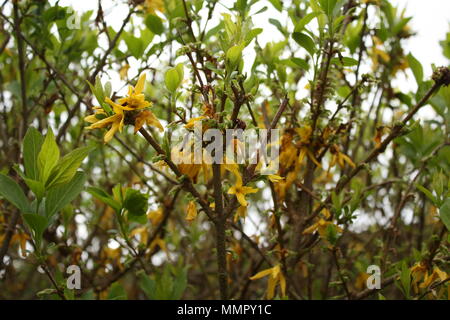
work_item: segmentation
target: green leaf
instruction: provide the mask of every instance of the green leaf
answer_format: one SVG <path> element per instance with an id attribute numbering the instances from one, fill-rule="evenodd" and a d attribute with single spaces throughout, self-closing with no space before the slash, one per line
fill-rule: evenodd
<path id="1" fill-rule="evenodd" d="M 116 282 L 112 284 L 109 290 L 107 299 L 110 300 L 126 300 L 127 298 L 127 294 L 125 290 L 121 284 L 117 282 Z"/>
<path id="2" fill-rule="evenodd" d="M 400 279 L 404 293 L 405 293 L 406 298 L 410 298 L 411 278 L 411 274 L 410 270 L 407 266 L 405 262 L 403 260 L 402 267 L 400 277 Z"/>
<path id="3" fill-rule="evenodd" d="M 442 171 L 438 171 L 434 173 L 432 179 L 432 185 L 433 189 L 436 193 L 439 198 L 444 194 L 445 186 L 447 178 L 446 177 L 443 173 Z"/>
<path id="4" fill-rule="evenodd" d="M 82 162 L 86 157 L 95 147 L 86 147 L 78 148 L 69 153 L 62 158 L 54 169 L 51 175 L 47 184 L 48 188 L 59 185 L 68 183 L 74 176 L 76 172 L 80 166 Z"/>
<path id="5" fill-rule="evenodd" d="M 304 16 L 295 26 L 295 31 L 293 32 L 300 32 L 315 18 L 322 14 L 323 13 L 319 12 L 315 11 L 317 12 L 312 12 Z"/>
<path id="6" fill-rule="evenodd" d="M 158 16 L 151 14 L 149 14 L 145 19 L 144 23 L 152 32 L 159 35 L 163 33 L 164 31 L 164 26 L 162 21 Z"/>
<path id="7" fill-rule="evenodd" d="M 38 168 L 37 161 L 38 155 L 42 145 L 44 139 L 40 132 L 36 129 L 34 127 L 30 127 L 27 131 L 23 141 L 23 152 L 25 172 L 26 176 L 31 179 L 36 180 L 38 179 Z"/>
<path id="8" fill-rule="evenodd" d="M 248 46 L 254 38 L 258 36 L 264 30 L 261 28 L 256 28 L 251 30 L 246 34 L 245 39 L 245 46 Z"/>
<path id="9" fill-rule="evenodd" d="M 354 66 L 358 64 L 358 61 L 352 58 L 348 57 L 343 57 L 339 58 L 333 58 L 331 59 L 331 63 L 338 64 L 336 65 L 341 65 L 346 67 L 350 66 Z"/>
<path id="10" fill-rule="evenodd" d="M 45 205 L 45 212 L 47 217 L 51 217 L 60 210 L 62 209 L 77 197 L 83 189 L 86 179 L 86 175 L 82 172 L 77 172 L 73 178 L 70 182 L 64 185 L 51 188 L 48 192 Z"/>
<path id="11" fill-rule="evenodd" d="M 38 244 L 42 241 L 42 236 L 49 223 L 48 219 L 44 216 L 33 213 L 27 213 L 22 215 L 23 218 L 30 228 L 33 230 L 34 234 L 34 238 L 38 243 Z"/>
<path id="12" fill-rule="evenodd" d="M 108 115 L 112 115 L 112 110 L 110 106 L 106 103 L 105 102 L 105 95 L 104 90 L 99 77 L 97 77 L 95 83 L 95 85 L 91 84 L 87 79 L 87 82 L 91 90 L 100 106 L 105 110 Z"/>
<path id="13" fill-rule="evenodd" d="M 105 97 L 110 97 L 112 92 L 112 86 L 110 81 L 107 81 L 104 86 L 104 93 Z"/>
<path id="14" fill-rule="evenodd" d="M 427 198 L 435 205 L 438 205 L 438 201 L 434 195 L 433 195 L 431 191 L 428 190 L 424 187 L 419 184 L 416 184 L 416 186 L 420 191 L 424 193 Z"/>
<path id="15" fill-rule="evenodd" d="M 118 183 L 112 188 L 112 192 L 114 199 L 119 199 L 117 200 L 121 203 L 123 203 L 124 199 L 123 198 L 123 191 L 122 187 L 120 183 Z"/>
<path id="16" fill-rule="evenodd" d="M 392 31 L 393 35 L 396 35 L 402 31 L 405 26 L 412 18 L 413 17 L 406 17 L 408 18 L 403 18 L 399 23 L 395 25 Z"/>
<path id="17" fill-rule="evenodd" d="M 150 30 L 144 29 L 145 30 L 141 30 L 141 37 L 136 37 L 131 33 L 125 33 L 123 34 L 123 38 L 127 46 L 130 53 L 137 59 L 141 59 L 147 47 L 152 40 L 154 35 Z"/>
<path id="18" fill-rule="evenodd" d="M 155 33 L 154 33 L 148 29 L 145 28 L 140 31 L 140 39 L 142 40 L 143 44 L 143 50 L 144 48 L 143 54 L 149 45 L 152 41 L 155 35 Z"/>
<path id="19" fill-rule="evenodd" d="M 330 244 L 335 245 L 339 237 L 337 226 L 333 224 L 331 224 L 327 226 L 325 232 L 325 237 L 328 242 L 330 242 Z"/>
<path id="20" fill-rule="evenodd" d="M 324 14 L 318 16 L 318 23 L 320 32 L 322 33 L 325 26 L 327 17 Z M 318 0 L 310 0 L 310 5 L 313 12 L 318 12 L 323 11 L 319 5 L 318 2 Z"/>
<path id="21" fill-rule="evenodd" d="M 130 214 L 129 214 L 127 218 L 128 218 L 128 222 L 135 222 L 141 225 L 145 225 L 148 221 L 148 219 L 146 215 L 145 214 L 143 215 L 138 216 Z"/>
<path id="22" fill-rule="evenodd" d="M 56 165 L 60 157 L 60 152 L 55 140 L 53 132 L 50 127 L 41 148 L 41 149 L 38 155 L 38 163 L 39 179 L 42 183 L 46 183 L 53 169 Z"/>
<path id="23" fill-rule="evenodd" d="M 182 63 L 178 63 L 180 64 L 177 64 L 175 68 L 178 73 L 178 74 L 180 81 L 180 85 L 181 83 L 184 79 L 184 65 Z"/>
<path id="24" fill-rule="evenodd" d="M 241 45 L 235 45 L 233 46 L 227 50 L 226 57 L 226 62 L 228 68 L 229 66 L 229 70 L 233 71 L 239 63 L 242 57 L 243 46 Z"/>
<path id="25" fill-rule="evenodd" d="M 188 283 L 187 278 L 187 268 L 183 268 L 175 278 L 173 286 L 172 297 L 170 297 L 174 300 L 180 300 L 186 288 Z"/>
<path id="26" fill-rule="evenodd" d="M 180 85 L 181 81 L 177 68 L 172 68 L 168 70 L 165 75 L 165 84 L 168 90 L 172 93 L 174 93 Z"/>
<path id="27" fill-rule="evenodd" d="M 27 185 L 34 194 L 35 194 L 36 198 L 38 198 L 40 201 L 44 196 L 45 192 L 45 188 L 44 184 L 40 181 L 26 178 L 24 180 Z"/>
<path id="28" fill-rule="evenodd" d="M 155 291 L 156 293 L 156 285 L 155 281 L 145 274 L 141 274 L 139 284 L 140 288 L 143 290 L 149 300 L 156 300 Z"/>
<path id="29" fill-rule="evenodd" d="M 293 63 L 299 67 L 304 70 L 308 70 L 309 69 L 309 65 L 307 61 L 303 59 L 295 57 L 294 57 L 290 59 Z"/>
<path id="30" fill-rule="evenodd" d="M 337 0 L 319 0 L 319 4 L 322 9 L 327 16 L 331 17 L 336 6 L 337 2 Z"/>
<path id="31" fill-rule="evenodd" d="M 284 33 L 283 27 L 279 21 L 279 20 L 271 18 L 268 19 L 268 20 L 270 24 L 274 25 L 281 33 Z"/>
<path id="32" fill-rule="evenodd" d="M 410 53 L 407 56 L 407 60 L 410 67 L 413 73 L 417 83 L 418 84 L 422 83 L 423 81 L 424 74 L 423 73 L 423 68 L 420 62 Z"/>
<path id="33" fill-rule="evenodd" d="M 123 207 L 128 210 L 129 214 L 136 216 L 141 216 L 146 214 L 148 206 L 148 196 L 143 194 L 137 190 L 130 188 L 126 190 L 125 197 L 123 204 Z"/>
<path id="34" fill-rule="evenodd" d="M 89 187 L 87 190 L 90 194 L 99 200 L 110 206 L 110 207 L 116 211 L 116 213 L 120 213 L 122 207 L 121 203 L 120 203 L 114 199 L 107 193 L 103 190 L 99 188 L 93 187 Z"/>
<path id="35" fill-rule="evenodd" d="M 446 199 L 443 205 L 439 208 L 439 212 L 440 218 L 449 231 L 450 231 L 450 197 Z"/>
<path id="36" fill-rule="evenodd" d="M 277 10 L 281 12 L 283 8 L 282 3 L 280 0 L 269 0 L 269 1 Z"/>
<path id="37" fill-rule="evenodd" d="M 105 94 L 103 86 L 101 82 L 100 76 L 96 76 L 95 85 L 95 91 L 99 94 L 101 99 L 101 103 L 104 103 Z"/>
<path id="38" fill-rule="evenodd" d="M 23 191 L 20 187 L 14 180 L 9 177 L 5 175 L 0 173 L 0 195 L 2 196 L 16 207 L 23 213 L 27 213 L 32 212 L 31 207 L 26 196 Z"/>
<path id="39" fill-rule="evenodd" d="M 299 32 L 294 32 L 292 36 L 295 41 L 302 47 L 308 51 L 308 52 L 311 56 L 314 55 L 315 51 L 315 44 L 313 40 L 307 35 L 303 33 Z"/>

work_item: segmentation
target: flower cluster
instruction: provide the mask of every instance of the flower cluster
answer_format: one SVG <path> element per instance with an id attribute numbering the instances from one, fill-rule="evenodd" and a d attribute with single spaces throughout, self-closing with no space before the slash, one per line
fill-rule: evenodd
<path id="1" fill-rule="evenodd" d="M 117 100 L 117 102 L 112 101 L 110 98 L 106 97 L 105 102 L 112 107 L 112 112 L 109 112 L 102 107 L 94 107 L 95 114 L 85 117 L 85 121 L 92 124 L 86 128 L 91 129 L 109 128 L 104 137 L 104 142 L 107 143 L 111 140 L 117 131 L 122 132 L 125 123 L 125 119 L 129 120 L 128 115 L 130 115 L 130 119 L 134 119 L 135 133 L 140 130 L 145 123 L 148 125 L 153 125 L 161 131 L 164 130 L 161 124 L 154 114 L 147 109 L 153 104 L 145 100 L 145 96 L 143 92 L 146 77 L 143 73 L 139 78 L 135 87 L 129 86 L 128 92 L 127 96 Z"/>

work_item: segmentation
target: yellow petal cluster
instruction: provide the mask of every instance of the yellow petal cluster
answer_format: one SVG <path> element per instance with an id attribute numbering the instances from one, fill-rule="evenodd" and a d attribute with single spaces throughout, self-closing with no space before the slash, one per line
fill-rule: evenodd
<path id="1" fill-rule="evenodd" d="M 273 298 L 275 294 L 275 287 L 279 284 L 282 296 L 284 297 L 286 294 L 286 280 L 281 270 L 281 265 L 277 265 L 273 267 L 262 271 L 256 274 L 249 279 L 252 280 L 256 280 L 264 277 L 268 277 L 268 285 L 266 293 L 266 296 L 269 300 Z"/>
<path id="2" fill-rule="evenodd" d="M 144 124 L 156 126 L 160 131 L 164 131 L 161 124 L 154 114 L 150 111 L 145 109 L 151 106 L 151 103 L 145 100 L 145 96 L 143 92 L 146 77 L 143 73 L 138 80 L 135 87 L 129 85 L 128 93 L 125 97 L 118 99 L 117 103 L 106 97 L 104 101 L 112 107 L 112 114 L 108 114 L 102 107 L 94 107 L 94 114 L 88 116 L 83 120 L 92 124 L 86 128 L 89 129 L 94 129 L 109 128 L 104 137 L 104 142 L 107 143 L 111 140 L 117 131 L 122 132 L 127 111 L 134 112 L 133 116 L 135 120 L 135 133 L 142 128 Z M 137 110 L 139 113 L 135 114 Z"/>

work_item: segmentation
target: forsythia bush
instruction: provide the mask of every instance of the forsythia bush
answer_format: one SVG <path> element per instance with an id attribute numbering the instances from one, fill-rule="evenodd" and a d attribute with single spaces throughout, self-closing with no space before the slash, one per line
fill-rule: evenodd
<path id="1" fill-rule="evenodd" d="M 96 10 L 80 13 L 55 1 L 19 0 L 2 2 L 0 12 L 0 299 L 446 299 L 450 299 L 450 70 L 445 66 L 433 66 L 433 76 L 425 75 L 421 62 L 403 47 L 414 34 L 409 17 L 387 0 L 148 0 L 110 1 L 118 8 L 104 9 L 100 0 Z M 260 151 L 235 162 L 233 156 L 249 154 L 244 135 L 249 131 L 271 139 L 265 147 L 280 154 L 267 160 Z M 444 55 L 450 59 L 450 33 L 442 43 Z M 413 90 L 407 92 L 397 86 L 406 81 Z M 207 139 L 208 131 L 219 134 Z"/>

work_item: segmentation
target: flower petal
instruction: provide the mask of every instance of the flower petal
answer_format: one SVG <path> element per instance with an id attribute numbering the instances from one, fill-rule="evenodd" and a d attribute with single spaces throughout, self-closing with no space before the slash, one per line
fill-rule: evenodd
<path id="1" fill-rule="evenodd" d="M 135 94 L 139 94 L 143 91 L 145 83 L 146 75 L 144 72 L 139 78 L 137 83 L 135 87 Z"/>

